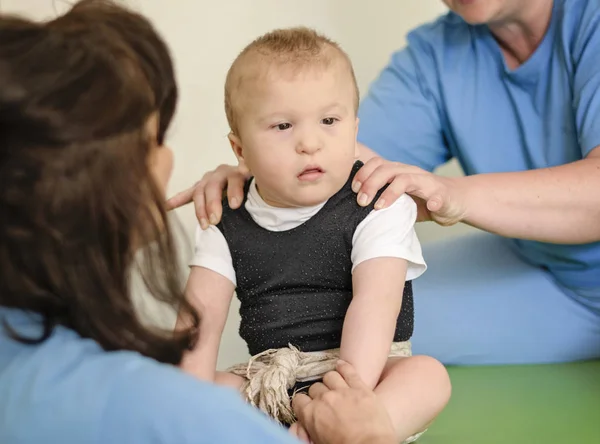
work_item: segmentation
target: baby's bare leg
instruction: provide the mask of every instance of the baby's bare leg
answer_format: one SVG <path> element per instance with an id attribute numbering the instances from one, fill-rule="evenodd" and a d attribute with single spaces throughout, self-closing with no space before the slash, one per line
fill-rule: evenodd
<path id="1" fill-rule="evenodd" d="M 374 391 L 385 405 L 395 427 L 399 438 L 403 441 L 416 433 L 423 431 L 444 408 L 450 399 L 451 389 L 450 379 L 444 366 L 435 359 L 425 356 L 415 356 L 407 358 L 390 358 L 383 371 L 379 383 Z"/>
<path id="2" fill-rule="evenodd" d="M 223 372 L 217 371 L 215 377 L 215 383 L 219 385 L 227 386 L 235 389 L 240 392 L 242 386 L 245 381 L 244 378 L 241 377 L 228 372 Z"/>

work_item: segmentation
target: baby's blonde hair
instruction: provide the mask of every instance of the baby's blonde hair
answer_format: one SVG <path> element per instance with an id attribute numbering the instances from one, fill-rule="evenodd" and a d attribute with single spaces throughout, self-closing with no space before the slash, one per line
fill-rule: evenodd
<path id="1" fill-rule="evenodd" d="M 277 29 L 261 36 L 246 46 L 233 62 L 227 74 L 225 86 L 225 109 L 227 118 L 231 131 L 236 135 L 238 128 L 236 101 L 236 97 L 244 80 L 247 80 L 261 74 L 265 68 L 275 63 L 278 67 L 285 66 L 293 67 L 296 71 L 306 67 L 320 66 L 326 69 L 334 62 L 341 61 L 348 69 L 354 86 L 355 98 L 355 113 L 358 109 L 359 93 L 354 71 L 350 59 L 337 43 L 314 30 L 304 27 L 294 27 L 283 29 Z M 257 69 L 252 69 L 253 63 Z"/>

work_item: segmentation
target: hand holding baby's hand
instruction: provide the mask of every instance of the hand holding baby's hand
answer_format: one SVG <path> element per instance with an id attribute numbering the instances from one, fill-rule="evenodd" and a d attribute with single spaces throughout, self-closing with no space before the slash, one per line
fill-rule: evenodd
<path id="1" fill-rule="evenodd" d="M 308 396 L 300 393 L 294 397 L 293 404 L 294 411 L 303 429 L 307 431 L 310 438 L 315 444 L 385 444 L 397 442 L 395 432 L 386 409 L 371 389 L 364 383 L 351 365 L 341 361 L 337 367 L 337 371 L 326 374 L 322 383 L 317 383 L 311 386 Z"/>

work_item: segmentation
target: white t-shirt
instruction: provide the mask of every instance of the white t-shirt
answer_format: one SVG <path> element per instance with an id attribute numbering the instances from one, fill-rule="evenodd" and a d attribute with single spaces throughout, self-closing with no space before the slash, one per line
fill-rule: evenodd
<path id="1" fill-rule="evenodd" d="M 408 262 L 406 280 L 412 280 L 420 276 L 427 269 L 422 254 L 421 246 L 414 229 L 417 212 L 416 203 L 407 195 L 403 195 L 396 202 L 386 209 L 373 211 L 359 224 L 353 236 L 351 257 L 352 263 L 352 270 L 361 263 L 367 260 L 380 257 L 391 257 L 404 259 Z M 297 208 L 279 208 L 268 205 L 259 194 L 254 181 L 251 182 L 245 204 L 245 208 L 257 224 L 263 228 L 272 231 L 285 231 L 298 227 L 312 217 L 324 206 L 325 202 L 316 206 Z M 204 267 L 222 275 L 236 285 L 236 276 L 229 247 L 225 238 L 217 227 L 211 226 L 204 231 L 198 226 L 195 243 L 195 254 L 190 266 Z"/>

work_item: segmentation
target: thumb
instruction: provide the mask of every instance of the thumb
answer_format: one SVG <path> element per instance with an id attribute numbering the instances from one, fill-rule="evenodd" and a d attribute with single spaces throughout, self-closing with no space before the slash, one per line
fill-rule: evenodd
<path id="1" fill-rule="evenodd" d="M 427 203 L 426 205 L 428 210 L 432 212 L 437 212 L 441 210 L 443 203 L 441 196 L 437 195 L 433 195 L 429 200 L 428 198 Z"/>
<path id="2" fill-rule="evenodd" d="M 337 363 L 336 368 L 337 372 L 342 376 L 350 388 L 361 389 L 369 390 L 364 381 L 362 380 L 352 365 L 340 359 Z"/>

